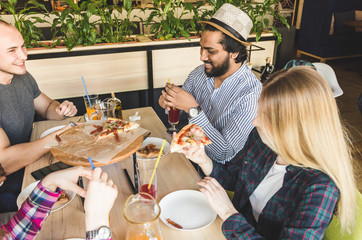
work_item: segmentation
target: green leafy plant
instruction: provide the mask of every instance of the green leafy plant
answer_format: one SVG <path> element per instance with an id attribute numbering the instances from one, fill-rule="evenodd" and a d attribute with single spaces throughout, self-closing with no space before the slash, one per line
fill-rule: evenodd
<path id="1" fill-rule="evenodd" d="M 209 13 L 210 17 L 214 15 L 214 14 L 224 3 L 228 3 L 232 4 L 236 6 L 239 5 L 240 0 L 233 1 L 229 0 L 207 0 L 207 4 L 208 2 L 212 7 L 213 5 L 213 9 L 209 11 Z M 235 4 L 232 2 L 236 2 Z"/>
<path id="2" fill-rule="evenodd" d="M 204 8 L 201 8 L 206 4 L 202 1 L 198 1 L 195 3 L 187 2 L 185 3 L 184 1 L 183 5 L 185 9 L 186 10 L 191 13 L 191 18 L 189 21 L 190 26 L 189 29 L 193 31 L 198 35 L 199 35 L 199 33 L 203 31 L 205 26 L 198 23 L 198 22 L 206 20 L 210 18 L 210 11 Z"/>
<path id="3" fill-rule="evenodd" d="M 44 5 L 39 3 L 35 0 L 31 0 L 26 3 L 25 7 L 17 12 L 15 7 L 18 0 L 9 0 L 8 3 L 0 1 L 1 6 L 9 13 L 13 16 L 15 25 L 24 37 L 26 47 L 38 46 L 40 40 L 44 40 L 40 29 L 36 25 L 39 23 L 50 23 L 53 36 L 53 46 L 58 45 L 65 45 L 69 51 L 77 45 L 87 46 L 102 42 L 110 43 L 121 42 L 125 42 L 133 34 L 133 30 L 137 25 L 131 21 L 131 13 L 133 10 L 133 0 L 123 0 L 121 6 L 107 5 L 107 0 L 85 0 L 79 5 L 75 4 L 72 0 L 65 0 L 68 5 L 62 12 L 52 12 L 54 18 L 52 23 L 46 20 L 49 16 Z M 248 14 L 254 23 L 251 32 L 256 33 L 256 42 L 260 39 L 262 32 L 267 31 L 271 31 L 277 39 L 279 44 L 282 39 L 278 29 L 271 25 L 269 21 L 270 16 L 279 21 L 289 28 L 289 25 L 284 17 L 282 17 L 274 7 L 281 0 L 267 0 L 255 2 L 254 0 L 207 0 L 207 4 L 211 5 L 212 9 L 207 11 L 204 0 L 192 3 L 179 0 L 153 0 L 151 7 L 147 7 L 139 10 L 149 13 L 145 21 L 146 27 L 150 26 L 150 32 L 156 39 L 165 40 L 183 37 L 190 39 L 190 33 L 195 32 L 197 35 L 205 27 L 197 22 L 209 19 L 225 2 L 230 3 L 238 7 Z M 32 14 L 37 14 L 39 9 L 45 12 L 43 19 Z M 91 20 L 92 15 L 100 18 Z M 143 21 L 138 15 L 134 17 Z"/>
<path id="4" fill-rule="evenodd" d="M 60 45 L 62 43 L 66 46 L 68 51 L 69 51 L 78 45 L 88 46 L 96 44 L 102 40 L 98 37 L 96 24 L 94 22 L 90 21 L 90 17 L 96 14 L 97 10 L 94 4 L 92 4 L 92 1 L 83 1 L 79 6 L 71 0 L 66 0 L 68 7 L 61 12 L 52 12 L 55 16 L 52 25 L 53 40 L 54 40 L 56 45 Z M 62 36 L 56 37 L 59 31 Z"/>
<path id="5" fill-rule="evenodd" d="M 135 23 L 130 20 L 130 15 L 133 9 L 132 4 L 132 0 L 123 0 L 123 6 L 126 12 L 126 17 L 120 20 L 117 15 L 121 15 L 122 11 L 122 7 L 111 5 L 107 5 L 107 0 L 95 0 L 94 4 L 97 10 L 96 14 L 101 18 L 96 22 L 101 28 L 99 34 L 102 42 L 112 43 L 119 42 L 126 42 L 128 37 L 130 37 L 133 33 L 133 28 L 137 27 Z"/>
<path id="6" fill-rule="evenodd" d="M 266 0 L 263 2 L 249 2 L 248 4 L 242 3 L 238 6 L 249 15 L 253 22 L 253 27 L 251 31 L 256 33 L 256 42 L 260 39 L 262 31 L 266 29 L 270 29 L 270 25 L 269 20 L 266 16 L 270 15 L 274 17 L 274 19 L 279 20 L 289 29 L 290 27 L 286 19 L 279 14 L 279 12 L 274 9 L 274 6 L 280 2 L 280 0 Z M 282 41 L 282 37 L 275 26 L 271 26 L 271 29 L 274 35 L 277 39 L 278 45 Z"/>
<path id="7" fill-rule="evenodd" d="M 16 13 L 16 8 L 17 0 L 9 0 L 7 3 L 0 1 L 0 5 L 5 9 L 5 13 L 9 13 L 13 16 L 14 22 L 14 26 L 19 30 L 22 35 L 25 42 L 25 46 L 29 48 L 30 47 L 38 46 L 38 41 L 42 40 L 43 36 L 42 31 L 35 25 L 38 23 L 49 23 L 45 18 L 48 16 L 45 13 L 44 18 L 34 16 L 30 16 L 34 14 L 38 14 L 38 11 L 34 11 L 40 9 L 41 9 L 47 12 L 47 10 L 43 4 L 39 3 L 35 0 L 31 0 L 26 3 L 23 9 L 17 12 Z"/>
<path id="8" fill-rule="evenodd" d="M 145 10 L 151 10 L 151 12 L 145 23 L 146 27 L 151 25 L 150 29 L 150 33 L 154 34 L 154 38 L 162 40 L 168 40 L 172 38 L 176 38 L 185 37 L 190 40 L 190 30 L 192 30 L 192 27 L 190 27 L 190 21 L 182 18 L 182 17 L 189 12 L 185 9 L 184 10 L 182 1 L 178 0 L 153 0 L 153 7 L 142 9 Z"/>

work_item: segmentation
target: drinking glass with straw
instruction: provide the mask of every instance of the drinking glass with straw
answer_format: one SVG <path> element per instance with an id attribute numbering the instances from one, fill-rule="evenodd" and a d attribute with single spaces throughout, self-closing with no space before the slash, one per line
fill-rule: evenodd
<path id="1" fill-rule="evenodd" d="M 83 96 L 86 109 L 88 119 L 91 120 L 97 120 L 98 118 L 98 114 L 95 109 L 98 101 L 98 96 L 97 94 L 93 94 L 89 95 L 87 89 L 84 78 L 85 77 L 81 76 L 83 84 L 86 94 L 87 95 Z M 91 118 L 93 119 L 90 119 Z"/>
<path id="2" fill-rule="evenodd" d="M 155 160 L 146 160 L 148 159 L 142 160 L 143 164 L 139 164 L 139 168 L 138 171 L 140 178 L 139 177 L 140 188 L 140 192 L 144 192 L 149 194 L 155 199 L 156 199 L 157 181 L 157 179 L 156 170 L 163 152 L 164 147 L 166 140 L 163 140 L 163 142 L 155 164 L 153 168 L 149 168 L 149 164 L 148 167 L 146 161 L 151 161 L 153 162 Z"/>

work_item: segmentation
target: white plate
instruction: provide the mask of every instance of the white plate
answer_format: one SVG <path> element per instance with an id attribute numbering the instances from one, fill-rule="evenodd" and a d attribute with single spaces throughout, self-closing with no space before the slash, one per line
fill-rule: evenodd
<path id="1" fill-rule="evenodd" d="M 139 148 L 142 148 L 151 143 L 153 143 L 155 145 L 160 149 L 162 146 L 163 140 L 165 140 L 160 138 L 154 137 L 147 137 L 143 142 L 142 146 Z M 163 151 L 164 154 L 160 157 L 163 157 L 167 155 L 170 151 L 170 145 L 166 140 L 165 145 Z M 145 158 L 138 156 L 137 155 L 137 159 L 141 160 L 146 159 L 158 159 L 156 158 Z"/>
<path id="2" fill-rule="evenodd" d="M 37 185 L 39 182 L 40 181 L 36 181 L 25 188 L 19 195 L 17 199 L 17 205 L 19 209 L 25 200 L 28 198 L 30 194 Z M 69 195 L 70 199 L 69 201 L 61 205 L 58 205 L 52 208 L 51 212 L 53 212 L 57 211 L 61 209 L 67 205 L 74 199 L 76 194 L 75 193 L 70 191 L 66 191 L 66 193 Z"/>
<path id="3" fill-rule="evenodd" d="M 40 138 L 42 138 L 56 131 L 61 129 L 67 125 L 60 125 L 62 126 L 57 126 L 49 129 L 43 132 L 40 136 Z"/>
<path id="4" fill-rule="evenodd" d="M 206 227 L 212 223 L 216 218 L 217 214 L 210 206 L 205 195 L 199 191 L 191 190 L 180 190 L 171 193 L 167 195 L 161 200 L 159 204 L 161 208 L 161 212 L 160 219 L 168 226 L 177 230 L 185 231 L 189 231 L 201 229 Z M 177 228 L 167 222 L 168 217 L 175 222 L 183 227 L 183 229 Z"/>

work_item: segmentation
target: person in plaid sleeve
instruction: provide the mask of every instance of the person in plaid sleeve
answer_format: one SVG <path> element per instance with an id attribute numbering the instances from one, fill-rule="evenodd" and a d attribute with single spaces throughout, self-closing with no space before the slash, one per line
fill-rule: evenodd
<path id="1" fill-rule="evenodd" d="M 228 239 L 321 239 L 335 212 L 341 221 L 342 229 L 351 232 L 353 228 L 356 206 L 355 181 L 353 175 L 348 139 L 340 120 L 337 106 L 329 85 L 317 72 L 306 66 L 299 66 L 273 74 L 263 87 L 259 103 L 257 116 L 253 121 L 254 128 L 250 134 L 244 148 L 239 152 L 229 164 L 223 165 L 211 160 L 205 153 L 203 147 L 189 147 L 179 151 L 199 165 L 207 176 L 198 183 L 213 208 L 224 221 L 222 227 L 223 234 Z M 234 199 L 230 201 L 224 189 L 235 191 Z"/>
<path id="2" fill-rule="evenodd" d="M 101 226 L 105 226 L 109 227 L 109 213 L 117 196 L 117 188 L 104 172 L 98 167 L 93 171 L 83 167 L 74 167 L 64 170 L 54 172 L 46 176 L 35 188 L 22 205 L 16 214 L 12 217 L 8 223 L 4 225 L 0 225 L 0 239 L 24 239 L 29 240 L 34 239 L 41 228 L 43 223 L 50 213 L 52 207 L 59 197 L 63 190 L 67 190 L 72 191 L 85 198 L 85 214 L 86 226 L 87 232 Z M 86 190 L 78 186 L 77 183 L 79 177 L 84 177 L 89 179 L 88 189 Z M 0 187 L 5 180 L 5 176 L 0 176 Z M 2 168 L 0 164 L 0 170 Z"/>

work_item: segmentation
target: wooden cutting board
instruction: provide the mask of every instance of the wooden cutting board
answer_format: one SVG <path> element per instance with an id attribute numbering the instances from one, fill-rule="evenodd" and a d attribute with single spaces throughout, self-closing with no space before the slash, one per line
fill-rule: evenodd
<path id="1" fill-rule="evenodd" d="M 140 136 L 126 148 L 113 157 L 108 163 L 108 164 L 102 162 L 94 161 L 93 162 L 95 166 L 102 166 L 115 163 L 116 162 L 123 160 L 127 158 L 137 151 L 141 146 L 143 142 L 144 136 Z M 53 148 L 51 148 L 51 152 L 54 157 L 58 160 L 63 162 L 69 165 L 76 166 L 83 166 L 90 167 L 90 165 L 88 161 L 88 159 L 79 157 L 72 154 L 66 153 L 60 150 Z"/>

